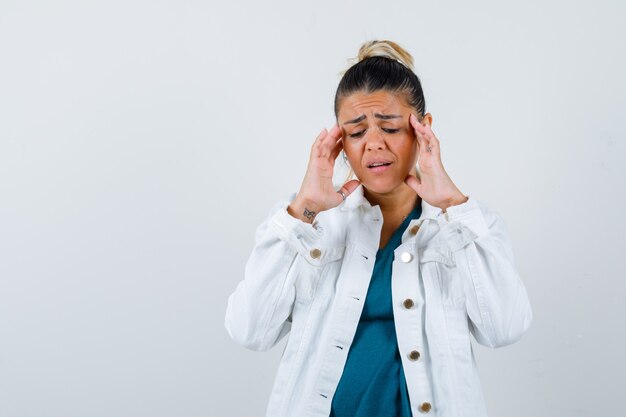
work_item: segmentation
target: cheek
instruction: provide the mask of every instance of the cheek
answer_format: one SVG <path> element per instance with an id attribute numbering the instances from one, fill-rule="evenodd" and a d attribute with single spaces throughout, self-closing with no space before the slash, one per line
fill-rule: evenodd
<path id="1" fill-rule="evenodd" d="M 359 153 L 359 148 L 355 143 L 348 140 L 344 140 L 343 145 L 343 150 L 347 157 L 349 161 L 354 161 L 358 160 L 360 152 Z"/>
<path id="2" fill-rule="evenodd" d="M 410 156 L 416 154 L 417 148 L 417 142 L 415 136 L 405 135 L 397 143 L 397 150 L 406 156 Z"/>

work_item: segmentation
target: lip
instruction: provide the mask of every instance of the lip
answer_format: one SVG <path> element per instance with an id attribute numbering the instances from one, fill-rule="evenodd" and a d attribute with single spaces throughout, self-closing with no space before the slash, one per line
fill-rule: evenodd
<path id="1" fill-rule="evenodd" d="M 381 158 L 376 158 L 378 159 L 372 159 L 366 162 L 366 166 L 369 172 L 376 173 L 376 174 L 385 172 L 386 171 L 390 169 L 393 162 L 389 160 Z M 380 165 L 382 166 L 371 167 L 371 165 L 377 163 L 384 163 L 389 165 Z"/>
<path id="2" fill-rule="evenodd" d="M 382 173 L 390 169 L 391 168 L 391 164 L 389 165 L 385 165 L 373 167 L 368 167 L 368 170 L 373 173 Z"/>
<path id="3" fill-rule="evenodd" d="M 391 164 L 394 162 L 393 161 L 382 158 L 378 158 L 374 159 L 370 159 L 366 161 L 365 166 L 369 169 L 375 169 L 371 167 L 372 164 L 381 163 L 387 164 Z"/>

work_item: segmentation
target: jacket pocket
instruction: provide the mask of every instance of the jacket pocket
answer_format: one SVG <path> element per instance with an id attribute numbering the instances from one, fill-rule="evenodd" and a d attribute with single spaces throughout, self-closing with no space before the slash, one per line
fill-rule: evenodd
<path id="1" fill-rule="evenodd" d="M 424 278 L 428 277 L 433 281 L 437 290 L 436 296 L 441 299 L 442 304 L 447 308 L 452 309 L 465 309 L 465 295 L 463 282 L 458 274 L 454 254 L 445 247 L 431 247 L 429 248 L 424 248 L 420 255 L 420 266 Z"/>
<path id="2" fill-rule="evenodd" d="M 336 247 L 334 248 L 317 248 L 311 249 L 309 256 L 304 259 L 295 259 L 298 264 L 297 275 L 295 282 L 296 298 L 296 303 L 306 304 L 310 303 L 315 295 L 320 278 L 334 273 L 338 274 L 340 261 L 343 257 L 345 247 Z"/>
<path id="3" fill-rule="evenodd" d="M 454 255 L 450 250 L 445 247 L 439 246 L 434 247 L 427 247 L 419 249 L 419 253 L 420 263 L 434 262 L 446 265 L 452 267 L 456 266 Z"/>

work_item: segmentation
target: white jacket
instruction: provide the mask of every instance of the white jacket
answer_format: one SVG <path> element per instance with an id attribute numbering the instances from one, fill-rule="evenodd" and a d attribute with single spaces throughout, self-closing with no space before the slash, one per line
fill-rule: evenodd
<path id="1" fill-rule="evenodd" d="M 278 204 L 268 219 L 257 229 L 254 248 L 245 268 L 245 277 L 228 300 L 225 323 L 230 336 L 238 343 L 250 349 L 261 351 L 269 349 L 288 333 L 288 339 L 275 380 L 267 411 L 269 417 L 297 417 L 328 416 L 334 392 L 339 382 L 364 304 L 378 248 L 383 220 L 379 206 L 371 206 L 363 194 L 363 187 L 359 186 L 340 206 L 318 214 L 312 226 L 287 214 L 288 200 Z M 393 310 L 398 343 L 414 416 L 425 415 L 443 417 L 482 417 L 487 415 L 470 341 L 470 332 L 479 344 L 495 348 L 517 342 L 530 325 L 532 314 L 526 290 L 515 268 L 512 247 L 502 218 L 470 196 L 468 202 L 448 208 L 446 213 L 422 200 L 421 217 L 410 222 L 395 253 L 392 275 Z"/>

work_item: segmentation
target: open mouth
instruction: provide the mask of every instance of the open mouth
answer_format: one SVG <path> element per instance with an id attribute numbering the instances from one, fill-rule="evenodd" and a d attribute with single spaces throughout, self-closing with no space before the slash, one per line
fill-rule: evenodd
<path id="1" fill-rule="evenodd" d="M 374 168 L 379 167 L 388 166 L 392 163 L 388 162 L 375 162 L 377 163 L 373 163 L 369 165 L 368 164 L 368 168 Z"/>

